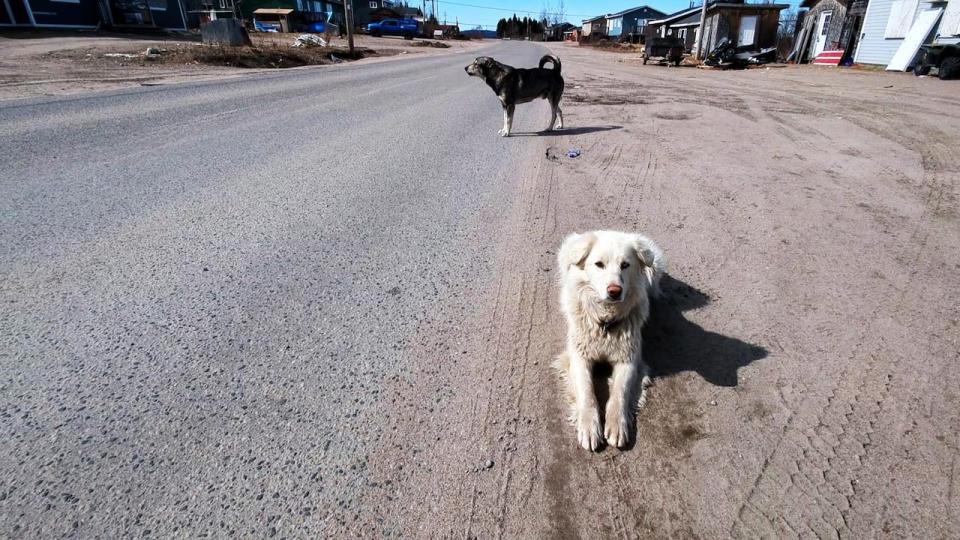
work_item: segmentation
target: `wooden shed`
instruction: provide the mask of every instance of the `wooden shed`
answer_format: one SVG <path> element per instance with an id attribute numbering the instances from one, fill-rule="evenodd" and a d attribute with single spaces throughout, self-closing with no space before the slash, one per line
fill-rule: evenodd
<path id="1" fill-rule="evenodd" d="M 699 57 L 704 58 L 724 37 L 738 47 L 752 46 L 757 50 L 777 46 L 780 10 L 789 8 L 789 4 L 759 4 L 747 3 L 742 0 L 729 0 L 721 2 L 715 1 L 708 4 L 705 25 L 705 39 L 700 39 L 699 30 L 702 8 L 695 7 L 677 12 L 663 19 L 650 21 L 649 25 L 655 29 L 655 35 L 663 37 L 673 35 L 688 40 L 693 39 L 693 51 L 700 51 Z"/>
<path id="2" fill-rule="evenodd" d="M 294 19 L 293 15 L 295 10 L 288 8 L 260 8 L 253 11 L 253 15 L 256 21 L 279 26 L 279 32 L 293 32 L 293 27 Z"/>

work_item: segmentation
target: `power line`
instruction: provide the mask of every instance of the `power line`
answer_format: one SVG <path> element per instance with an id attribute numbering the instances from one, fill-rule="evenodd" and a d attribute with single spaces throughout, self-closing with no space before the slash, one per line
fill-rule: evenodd
<path id="1" fill-rule="evenodd" d="M 555 15 L 574 17 L 592 17 L 596 15 L 575 14 L 571 13 L 545 12 L 502 8 L 454 2 L 443 0 L 437 0 L 437 3 L 466 7 L 491 10 L 512 13 L 516 13 Z"/>

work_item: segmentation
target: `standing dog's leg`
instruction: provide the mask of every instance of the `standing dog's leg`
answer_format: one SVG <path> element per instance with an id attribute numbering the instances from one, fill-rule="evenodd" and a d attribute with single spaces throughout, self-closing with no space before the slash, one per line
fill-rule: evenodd
<path id="1" fill-rule="evenodd" d="M 503 128 L 497 132 L 498 134 L 505 137 L 509 135 L 509 118 L 508 107 L 505 105 L 503 109 L 504 113 Z"/>
<path id="2" fill-rule="evenodd" d="M 555 108 L 556 112 L 556 113 L 559 118 L 559 124 L 557 125 L 557 129 L 563 129 L 563 118 L 562 111 L 559 106 L 559 102 Z"/>
<path id="3" fill-rule="evenodd" d="M 642 376 L 645 370 L 638 353 L 628 361 L 614 363 L 613 368 L 612 383 L 610 387 L 609 397 L 606 408 L 604 435 L 609 444 L 622 449 L 629 441 L 629 431 L 632 420 L 635 389 L 638 384 L 638 376 Z"/>
<path id="4" fill-rule="evenodd" d="M 590 368 L 586 361 L 574 352 L 570 352 L 569 357 L 569 378 L 575 394 L 575 420 L 578 443 L 584 448 L 592 451 L 598 449 L 602 441 L 598 406 L 594 392 L 593 383 Z"/>
<path id="5" fill-rule="evenodd" d="M 545 131 L 552 131 L 556 122 L 557 118 L 557 110 L 558 110 L 556 106 L 551 104 L 552 108 L 551 113 L 551 119 Z"/>
<path id="6" fill-rule="evenodd" d="M 515 105 L 512 104 L 507 106 L 506 111 L 505 133 L 502 135 L 506 136 L 510 136 L 512 129 L 512 125 L 515 109 Z"/>

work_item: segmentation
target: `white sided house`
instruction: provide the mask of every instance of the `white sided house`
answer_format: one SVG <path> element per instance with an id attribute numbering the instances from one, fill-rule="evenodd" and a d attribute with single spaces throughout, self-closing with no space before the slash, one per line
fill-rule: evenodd
<path id="1" fill-rule="evenodd" d="M 889 65 L 900 47 L 912 32 L 916 36 L 924 33 L 923 29 L 933 20 L 932 27 L 928 35 L 917 38 L 923 43 L 960 44 L 960 0 L 952 0 L 935 2 L 918 0 L 869 0 L 859 42 L 854 60 L 858 64 Z"/>

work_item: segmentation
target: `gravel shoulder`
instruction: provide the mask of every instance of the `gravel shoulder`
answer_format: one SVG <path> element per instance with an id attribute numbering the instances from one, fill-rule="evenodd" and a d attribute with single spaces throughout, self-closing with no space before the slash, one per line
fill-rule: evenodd
<path id="1" fill-rule="evenodd" d="M 0 101 L 21 98 L 80 94 L 88 92 L 140 86 L 152 86 L 190 81 L 204 81 L 240 77 L 253 73 L 274 71 L 269 68 L 244 68 L 218 65 L 165 62 L 145 59 L 142 54 L 149 46 L 174 51 L 201 45 L 195 37 L 170 36 L 166 37 L 117 34 L 88 34 L 48 32 L 18 32 L 0 33 Z M 355 46 L 373 51 L 374 55 L 356 61 L 364 63 L 388 61 L 423 55 L 461 53 L 482 46 L 484 42 L 444 41 L 448 48 L 427 47 L 419 44 L 435 42 L 431 40 L 406 41 L 398 38 L 378 38 L 363 35 L 355 37 Z M 295 39 L 297 34 L 251 34 L 255 46 L 287 48 Z M 347 47 L 345 38 L 337 38 L 331 44 L 334 49 Z M 108 54 L 132 54 L 135 58 L 107 57 Z M 291 69 L 316 69 L 328 66 L 305 66 Z"/>

